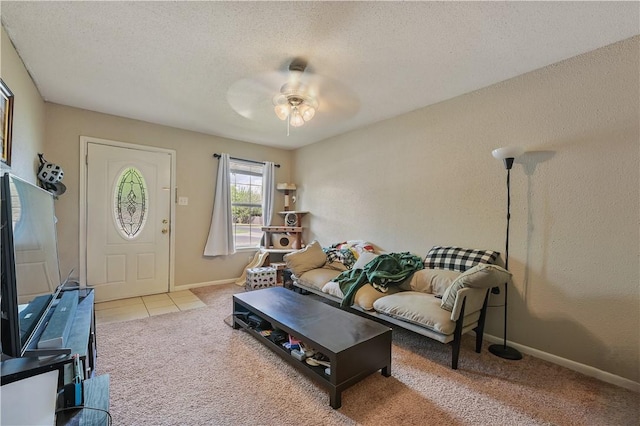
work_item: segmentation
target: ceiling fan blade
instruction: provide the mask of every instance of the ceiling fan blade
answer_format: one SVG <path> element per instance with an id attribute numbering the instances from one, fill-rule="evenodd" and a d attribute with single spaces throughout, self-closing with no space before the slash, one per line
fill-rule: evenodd
<path id="1" fill-rule="evenodd" d="M 238 113 L 245 118 L 254 119 L 261 109 L 265 109 L 272 113 L 273 109 L 272 99 L 280 90 L 282 83 L 288 76 L 286 72 L 269 72 L 271 73 L 262 74 L 255 77 L 243 79 L 237 81 L 231 85 L 227 92 L 227 100 L 231 107 Z"/>
<path id="2" fill-rule="evenodd" d="M 313 81 L 309 89 L 317 92 L 317 98 L 319 103 L 318 114 L 326 114 L 338 118 L 347 118 L 352 116 L 360 109 L 360 103 L 356 94 L 347 86 L 332 78 L 320 75 L 315 75 L 312 77 Z"/>
<path id="3" fill-rule="evenodd" d="M 335 120 L 344 119 L 352 116 L 359 110 L 360 104 L 356 94 L 346 86 L 334 79 L 308 71 L 306 60 L 294 59 L 291 63 L 288 70 L 268 72 L 249 78 L 239 80 L 231 85 L 227 92 L 227 99 L 231 107 L 239 114 L 245 118 L 263 123 L 280 122 L 274 112 L 273 98 L 280 93 L 284 87 L 303 87 L 304 93 L 318 100 L 318 107 L 316 116 L 312 121 L 317 121 L 323 116 L 322 123 L 327 119 Z"/>

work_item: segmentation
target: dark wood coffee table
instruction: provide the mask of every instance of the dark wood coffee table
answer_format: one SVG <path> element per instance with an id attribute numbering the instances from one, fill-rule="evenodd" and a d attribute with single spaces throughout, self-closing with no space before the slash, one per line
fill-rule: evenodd
<path id="1" fill-rule="evenodd" d="M 380 324 L 317 301 L 281 287 L 273 287 L 264 289 L 233 295 L 234 329 L 243 328 L 301 372 L 330 390 L 330 406 L 336 409 L 341 407 L 341 392 L 379 369 L 385 377 L 391 376 L 391 352 L 392 330 Z M 248 311 L 269 322 L 274 329 L 279 329 L 299 339 L 306 345 L 327 356 L 331 364 L 329 376 L 325 372 L 325 367 L 312 366 L 293 357 L 288 350 L 265 337 L 240 317 Z"/>

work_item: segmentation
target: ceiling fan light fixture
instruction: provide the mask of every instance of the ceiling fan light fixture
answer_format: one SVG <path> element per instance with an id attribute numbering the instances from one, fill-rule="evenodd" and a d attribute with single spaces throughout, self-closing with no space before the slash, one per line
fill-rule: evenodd
<path id="1" fill-rule="evenodd" d="M 303 125 L 305 121 L 304 120 L 297 107 L 293 107 L 291 112 L 290 121 L 290 125 L 294 127 L 299 127 Z"/>
<path id="2" fill-rule="evenodd" d="M 315 113 L 315 109 L 314 107 L 306 103 L 301 105 L 298 109 L 299 110 L 304 121 L 309 121 L 314 117 Z"/>
<path id="3" fill-rule="evenodd" d="M 277 117 L 283 121 L 289 118 L 289 124 L 295 127 L 300 127 L 306 122 L 311 120 L 314 116 L 319 102 L 312 96 L 308 94 L 305 86 L 296 81 L 295 83 L 287 83 L 282 86 L 280 93 L 273 97 L 274 110 Z"/>
<path id="4" fill-rule="evenodd" d="M 276 114 L 279 119 L 283 121 L 287 119 L 290 113 L 291 109 L 289 105 L 290 104 L 277 104 L 274 109 Z"/>

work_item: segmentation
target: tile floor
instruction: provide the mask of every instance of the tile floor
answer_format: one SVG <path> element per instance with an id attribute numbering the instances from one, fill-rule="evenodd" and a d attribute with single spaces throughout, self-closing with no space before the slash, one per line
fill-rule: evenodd
<path id="1" fill-rule="evenodd" d="M 95 303 L 96 323 L 105 323 L 126 321 L 128 320 L 145 318 L 150 316 L 187 310 L 207 306 L 194 294 L 188 290 L 182 291 L 131 298 L 105 302 Z"/>

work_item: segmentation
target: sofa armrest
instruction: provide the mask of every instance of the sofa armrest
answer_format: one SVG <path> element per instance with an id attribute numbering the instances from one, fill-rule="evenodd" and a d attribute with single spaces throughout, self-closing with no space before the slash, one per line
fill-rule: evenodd
<path id="1" fill-rule="evenodd" d="M 463 303 L 466 298 L 465 309 L 465 316 L 481 310 L 484 304 L 485 298 L 489 289 L 487 288 L 475 288 L 465 287 L 458 290 L 452 311 L 451 312 L 451 321 L 457 321 L 460 315 Z"/>

